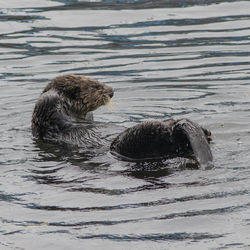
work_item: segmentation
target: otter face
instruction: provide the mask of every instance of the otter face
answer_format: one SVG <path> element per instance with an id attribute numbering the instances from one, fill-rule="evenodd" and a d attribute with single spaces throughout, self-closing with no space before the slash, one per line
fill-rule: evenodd
<path id="1" fill-rule="evenodd" d="M 56 91 L 62 99 L 62 101 L 67 103 L 66 107 L 78 115 L 85 116 L 88 112 L 93 111 L 99 107 L 108 103 L 113 96 L 114 93 L 113 88 L 106 85 L 96 80 L 91 79 L 83 76 L 71 75 L 61 76 L 56 78 L 48 84 L 46 88 L 44 89 L 43 93 L 52 90 Z"/>

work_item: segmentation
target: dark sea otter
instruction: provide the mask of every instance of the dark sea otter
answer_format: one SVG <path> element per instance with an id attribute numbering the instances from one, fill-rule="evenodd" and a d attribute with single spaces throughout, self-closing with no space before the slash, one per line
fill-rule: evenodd
<path id="1" fill-rule="evenodd" d="M 107 130 L 110 125 L 94 122 L 92 112 L 99 107 L 108 103 L 113 96 L 114 92 L 112 88 L 100 82 L 83 76 L 71 75 L 64 75 L 56 78 L 49 83 L 43 91 L 35 106 L 32 119 L 32 132 L 35 137 L 44 140 L 66 143 L 88 148 L 99 148 L 111 143 L 110 148 L 111 153 L 124 160 L 133 161 L 149 161 L 163 159 L 169 159 L 177 157 L 194 157 L 200 165 L 209 164 L 213 159 L 209 144 L 211 133 L 197 124 L 187 119 L 177 120 L 170 119 L 161 121 L 151 121 L 143 122 L 125 130 L 114 137 L 114 135 L 110 136 L 102 131 Z"/>

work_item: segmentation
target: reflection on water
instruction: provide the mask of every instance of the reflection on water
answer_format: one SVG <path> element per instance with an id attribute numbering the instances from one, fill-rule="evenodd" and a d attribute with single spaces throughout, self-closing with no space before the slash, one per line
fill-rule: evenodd
<path id="1" fill-rule="evenodd" d="M 250 56 L 249 50 L 250 20 L 248 1 L 174 1 L 170 0 L 154 1 L 79 1 L 25 0 L 21 1 L 6 1 L 1 3 L 0 20 L 0 80 L 0 141 L 0 189 L 1 211 L 0 248 L 7 249 L 156 249 L 229 249 L 249 247 L 249 178 L 249 114 L 250 96 L 249 92 Z M 114 101 L 118 104 L 112 112 L 103 107 L 94 113 L 97 120 L 127 127 L 145 120 L 186 117 L 193 120 L 210 129 L 213 134 L 212 150 L 214 155 L 214 168 L 206 170 L 171 168 L 166 164 L 157 163 L 146 165 L 122 162 L 105 152 L 87 152 L 80 149 L 38 142 L 31 137 L 30 121 L 35 102 L 48 81 L 58 75 L 67 73 L 83 74 L 99 80 L 115 88 Z"/>

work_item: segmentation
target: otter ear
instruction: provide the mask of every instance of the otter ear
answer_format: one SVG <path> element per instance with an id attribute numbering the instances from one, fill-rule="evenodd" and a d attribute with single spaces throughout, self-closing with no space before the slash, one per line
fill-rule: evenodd
<path id="1" fill-rule="evenodd" d="M 79 98 L 81 90 L 80 86 L 71 86 L 66 90 L 67 96 L 71 99 L 75 99 Z"/>

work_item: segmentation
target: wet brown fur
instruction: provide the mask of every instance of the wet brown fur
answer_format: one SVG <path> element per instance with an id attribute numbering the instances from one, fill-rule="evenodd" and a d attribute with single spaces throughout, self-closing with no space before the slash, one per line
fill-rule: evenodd
<path id="1" fill-rule="evenodd" d="M 35 137 L 42 139 L 50 138 L 56 138 L 63 137 L 63 133 L 68 132 L 72 126 L 72 122 L 81 120 L 86 118 L 86 117 L 90 112 L 107 103 L 113 95 L 113 89 L 110 87 L 96 80 L 91 79 L 84 76 L 76 75 L 66 75 L 57 77 L 46 86 L 35 106 L 32 118 L 32 132 Z"/>
<path id="2" fill-rule="evenodd" d="M 65 76 L 60 76 L 51 81 L 44 90 L 43 93 L 44 93 L 52 89 L 56 91 L 63 99 L 69 106 L 73 112 L 81 116 L 85 116 L 88 112 L 96 110 L 99 107 L 106 104 L 110 99 L 113 95 L 113 89 L 110 87 L 96 80 L 91 79 L 84 76 L 76 75 L 63 75 Z"/>

